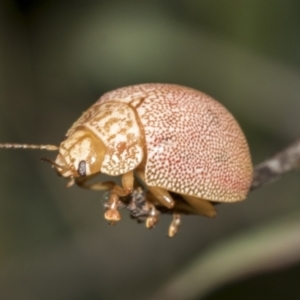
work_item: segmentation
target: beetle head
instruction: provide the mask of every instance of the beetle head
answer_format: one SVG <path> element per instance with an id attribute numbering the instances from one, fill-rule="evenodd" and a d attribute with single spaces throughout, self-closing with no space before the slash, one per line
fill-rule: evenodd
<path id="1" fill-rule="evenodd" d="M 83 128 L 74 132 L 63 141 L 60 145 L 59 149 L 59 153 L 53 165 L 61 176 L 70 178 L 71 180 L 68 186 L 73 185 L 73 179 L 77 177 L 84 176 L 88 176 L 100 172 L 101 167 L 104 157 L 106 148 L 102 141 L 97 137 L 89 129 Z"/>

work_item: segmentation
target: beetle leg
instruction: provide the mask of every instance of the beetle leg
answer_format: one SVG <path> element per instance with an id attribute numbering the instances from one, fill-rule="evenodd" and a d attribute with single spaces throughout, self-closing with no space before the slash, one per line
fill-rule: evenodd
<path id="1" fill-rule="evenodd" d="M 121 179 L 122 185 L 122 187 L 118 186 L 119 185 L 114 185 L 111 191 L 121 197 L 123 197 L 128 195 L 131 193 L 132 193 L 134 185 L 134 178 L 133 171 L 130 171 L 122 175 Z"/>
<path id="2" fill-rule="evenodd" d="M 90 175 L 92 176 L 84 177 L 79 177 L 75 179 L 76 184 L 82 188 L 87 189 L 99 191 L 104 191 L 111 190 L 115 185 L 115 183 L 111 181 L 103 182 L 92 183 L 88 183 L 89 180 L 95 177 L 96 176 Z"/>
<path id="3" fill-rule="evenodd" d="M 148 191 L 147 196 L 147 200 L 152 203 L 152 206 L 155 211 L 150 210 L 150 214 L 146 221 L 146 227 L 149 228 L 153 227 L 158 221 L 158 211 L 155 207 L 155 203 L 160 202 L 158 203 L 170 209 L 173 209 L 175 205 L 175 202 L 172 197 L 168 191 L 162 188 L 149 186 L 146 184 L 145 179 L 144 172 L 140 171 L 139 171 L 137 172 L 139 177 L 147 187 Z M 181 223 L 181 219 L 180 214 L 176 213 L 173 213 L 173 220 L 170 225 L 168 233 L 168 237 L 172 237 L 176 234 Z"/>
<path id="4" fill-rule="evenodd" d="M 181 215 L 177 212 L 173 212 L 173 219 L 169 227 L 168 234 L 169 237 L 174 237 L 178 231 L 179 227 L 181 223 Z M 154 205 L 155 204 L 151 204 L 155 210 L 155 216 L 153 216 L 151 215 L 152 211 L 150 211 L 150 214 L 146 221 L 146 227 L 149 228 L 148 225 L 151 221 L 155 221 L 155 223 L 150 228 L 154 226 L 158 221 L 159 212 Z M 150 193 L 148 191 L 147 196 L 147 200 L 149 200 L 153 203 L 157 202 L 155 197 Z M 175 203 L 174 211 L 176 211 L 176 205 L 178 203 Z"/>
<path id="5" fill-rule="evenodd" d="M 115 183 L 113 182 L 107 181 L 109 182 L 104 182 L 88 183 L 89 180 L 95 177 L 96 176 L 90 175 L 92 176 L 84 177 L 80 177 L 76 178 L 76 184 L 81 187 L 87 189 L 99 191 L 104 191 L 111 190 L 115 187 Z M 113 224 L 121 219 L 121 218 L 120 214 L 117 209 L 118 208 L 119 198 L 117 194 L 113 193 L 111 193 L 109 199 L 106 204 L 107 210 L 104 215 L 104 218 L 111 224 Z"/>
<path id="6" fill-rule="evenodd" d="M 155 198 L 158 202 L 169 209 L 171 209 L 173 208 L 175 203 L 172 197 L 168 191 L 162 188 L 157 187 L 153 186 L 148 186 L 145 180 L 144 172 L 140 171 L 137 172 L 137 173 L 142 182 L 146 185 L 147 188 Z"/>
<path id="7" fill-rule="evenodd" d="M 119 201 L 119 197 L 124 197 L 131 193 L 132 193 L 134 182 L 134 178 L 133 171 L 126 172 L 128 173 L 123 174 L 121 179 L 122 183 L 122 187 L 116 185 L 115 184 L 111 190 L 110 196 L 107 205 L 108 203 L 108 208 L 104 215 L 104 218 L 112 224 L 113 224 L 121 219 L 121 216 L 118 210 Z"/>
<path id="8" fill-rule="evenodd" d="M 111 193 L 109 199 L 107 203 L 106 202 L 107 209 L 104 215 L 104 217 L 109 223 L 109 224 L 113 225 L 116 223 L 114 222 L 120 221 L 121 217 L 121 216 L 118 210 L 119 198 L 115 193 Z"/>
<path id="9" fill-rule="evenodd" d="M 209 217 L 214 217 L 218 214 L 217 213 L 213 205 L 208 201 L 203 199 L 188 195 L 181 195 L 186 201 L 195 211 L 197 214 L 202 215 Z"/>
<path id="10" fill-rule="evenodd" d="M 148 205 L 150 209 L 149 214 L 146 220 L 145 224 L 147 229 L 153 228 L 155 226 L 159 219 L 159 212 L 153 204 L 148 201 Z"/>
<path id="11" fill-rule="evenodd" d="M 152 195 L 156 198 L 158 202 L 169 209 L 171 209 L 173 208 L 175 203 L 172 197 L 168 191 L 164 189 L 157 187 L 151 187 L 147 186 L 148 189 Z"/>
<path id="12" fill-rule="evenodd" d="M 146 227 L 149 228 L 153 227 L 158 221 L 158 215 L 159 215 L 157 210 L 155 207 L 155 203 L 159 202 L 159 203 L 168 208 L 171 209 L 173 208 L 175 203 L 168 191 L 161 188 L 156 187 L 152 187 L 146 186 L 149 190 L 147 194 L 147 196 L 148 202 L 152 197 L 152 206 L 155 211 L 151 215 L 152 210 L 151 209 L 150 214 L 146 221 Z"/>
<path id="13" fill-rule="evenodd" d="M 88 189 L 100 191 L 110 190 L 111 192 L 108 200 L 106 204 L 107 210 L 104 215 L 104 218 L 112 224 L 113 224 L 121 219 L 120 214 L 118 210 L 119 202 L 119 197 L 124 197 L 131 193 L 133 189 L 134 181 L 133 170 L 122 175 L 121 182 L 122 180 L 122 187 L 121 187 L 110 181 L 93 183 L 89 184 L 87 181 L 97 176 L 98 174 L 93 175 L 86 177 L 80 177 L 76 178 L 76 184 L 83 188 Z"/>
<path id="14" fill-rule="evenodd" d="M 181 223 L 181 215 L 176 213 L 173 213 L 173 219 L 169 227 L 168 236 L 170 237 L 174 237 L 177 232 L 178 232 L 179 227 Z"/>

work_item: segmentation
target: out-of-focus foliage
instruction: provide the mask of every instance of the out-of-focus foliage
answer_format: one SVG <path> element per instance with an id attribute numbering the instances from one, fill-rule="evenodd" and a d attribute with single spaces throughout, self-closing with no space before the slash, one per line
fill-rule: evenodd
<path id="1" fill-rule="evenodd" d="M 125 85 L 149 82 L 169 82 L 190 86 L 208 93 L 224 104 L 238 119 L 249 141 L 254 163 L 259 162 L 299 136 L 300 86 L 300 2 L 296 0 L 279 1 L 255 0 L 157 1 L 117 0 L 113 1 L 3 0 L 0 4 L 0 142 L 49 143 L 58 144 L 71 124 L 104 92 Z M 283 299 L 277 289 L 269 288 L 279 282 L 274 275 L 284 271 L 284 279 L 280 281 L 282 291 L 290 291 L 298 283 L 300 254 L 296 231 L 299 225 L 290 215 L 299 216 L 299 174 L 294 174 L 252 193 L 246 201 L 238 204 L 218 206 L 219 217 L 211 220 L 196 216 L 185 216 L 178 236 L 171 240 L 165 237 L 171 217 L 163 216 L 156 228 L 150 231 L 130 219 L 124 210 L 122 221 L 114 227 L 108 226 L 103 219 L 103 194 L 81 190 L 76 187 L 65 189 L 65 182 L 54 173 L 48 165 L 39 163 L 39 157 L 46 156 L 53 158 L 53 153 L 0 150 L 0 299 L 75 299 L 143 299 L 155 295 L 174 279 L 184 275 L 188 267 L 200 262 L 193 279 L 200 286 L 193 297 L 200 299 L 209 293 L 223 299 L 244 298 L 256 277 L 244 277 L 268 271 L 264 278 L 266 285 L 260 285 L 261 297 L 255 295 L 256 299 Z M 276 259 L 270 262 L 268 251 L 262 251 L 262 243 L 268 243 L 268 236 L 275 248 L 281 240 L 287 247 L 278 248 Z M 211 271 L 203 289 L 201 281 L 204 270 Z M 252 261 L 251 251 L 257 251 L 258 260 Z M 227 288 L 223 285 L 243 279 Z M 228 259 L 228 248 L 235 259 Z M 183 282 L 183 290 L 192 282 Z M 292 253 L 294 259 L 285 259 Z M 299 298 L 299 293 L 291 299 Z"/>

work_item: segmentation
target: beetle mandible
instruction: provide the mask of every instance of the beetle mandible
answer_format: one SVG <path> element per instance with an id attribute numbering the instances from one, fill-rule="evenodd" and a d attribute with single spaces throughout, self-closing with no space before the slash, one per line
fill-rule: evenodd
<path id="1" fill-rule="evenodd" d="M 176 208 L 176 201 L 169 192 L 181 195 L 184 200 L 180 205 L 180 211 L 204 215 L 210 217 L 216 216 L 216 211 L 212 202 L 236 202 L 246 198 L 252 179 L 253 170 L 248 145 L 243 133 L 234 117 L 218 102 L 206 94 L 191 88 L 170 84 L 140 84 L 117 89 L 105 94 L 80 117 L 68 131 L 65 138 L 58 147 L 49 145 L 0 144 L 0 148 L 34 148 L 59 151 L 55 162 L 48 159 L 60 175 L 69 179 L 68 187 L 75 183 L 84 188 L 110 191 L 104 218 L 113 224 L 121 219 L 118 209 L 120 198 L 131 194 L 134 188 L 134 178 L 138 179 L 149 191 L 146 201 L 151 207 L 151 212 L 146 220 L 146 226 L 151 229 L 158 220 L 158 212 L 156 208 L 158 204 L 174 211 L 173 220 L 169 228 L 169 236 L 176 235 L 180 221 L 180 216 Z M 113 177 L 121 176 L 121 187 L 112 181 L 91 184 L 87 181 L 102 172 Z"/>

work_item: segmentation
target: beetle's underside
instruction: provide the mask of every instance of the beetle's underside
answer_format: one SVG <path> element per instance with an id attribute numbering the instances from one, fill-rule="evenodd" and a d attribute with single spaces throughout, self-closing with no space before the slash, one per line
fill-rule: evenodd
<path id="1" fill-rule="evenodd" d="M 194 214 L 203 215 L 208 217 L 212 217 L 216 216 L 216 211 L 211 202 L 194 196 L 173 193 L 163 188 L 147 185 L 145 179 L 144 164 L 141 164 L 135 171 L 131 171 L 121 175 L 122 187 L 117 185 L 113 181 L 89 183 L 90 179 L 94 178 L 97 174 L 85 177 L 77 177 L 75 183 L 83 188 L 100 191 L 110 190 L 110 194 L 105 206 L 106 210 L 104 217 L 109 223 L 113 224 L 121 219 L 119 208 L 125 207 L 131 211 L 131 216 L 139 221 L 145 219 L 146 228 L 153 228 L 158 221 L 161 210 L 168 210 L 174 215 L 167 234 L 171 237 L 177 233 L 181 220 L 180 214 Z M 141 190 L 139 183 L 146 188 L 147 192 L 141 194 Z"/>

